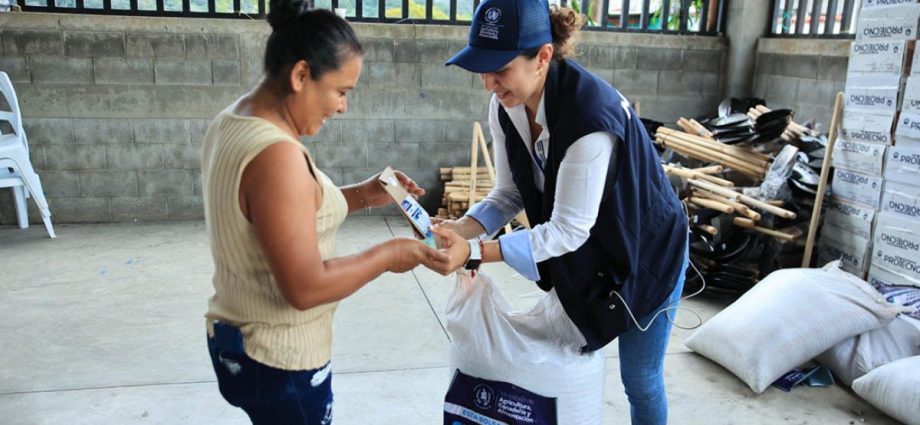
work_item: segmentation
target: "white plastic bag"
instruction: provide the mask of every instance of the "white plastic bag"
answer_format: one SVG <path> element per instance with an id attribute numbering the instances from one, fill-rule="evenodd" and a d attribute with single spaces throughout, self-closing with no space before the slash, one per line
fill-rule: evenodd
<path id="1" fill-rule="evenodd" d="M 902 314 L 886 326 L 845 340 L 820 355 L 816 360 L 830 369 L 839 380 L 847 385 L 852 385 L 853 381 L 859 378 L 878 367 L 905 358 L 920 355 L 920 321 Z"/>
<path id="2" fill-rule="evenodd" d="M 447 330 L 451 340 L 451 370 L 456 372 L 445 402 L 445 423 L 452 424 L 455 418 L 472 418 L 478 420 L 458 423 L 489 423 L 530 424 L 589 425 L 603 423 L 603 396 L 605 377 L 605 360 L 601 350 L 582 355 L 579 348 L 585 344 L 584 338 L 565 313 L 555 291 L 548 292 L 527 312 L 513 312 L 490 278 L 481 272 L 474 277 L 466 272 L 459 272 L 456 286 L 447 304 Z M 545 409 L 539 404 L 542 398 L 554 399 L 557 421 L 544 418 Z M 522 389 L 541 397 L 521 395 L 516 389 Z"/>
<path id="3" fill-rule="evenodd" d="M 856 393 L 883 412 L 907 425 L 920 425 L 920 356 L 914 356 L 881 366 L 853 382 L 852 388 Z"/>
<path id="4" fill-rule="evenodd" d="M 686 340 L 686 345 L 698 353 L 718 363 L 736 375 L 756 393 L 761 393 L 781 376 L 796 367 L 810 360 L 845 339 L 886 325 L 896 317 L 901 308 L 888 302 L 869 284 L 840 269 L 836 260 L 821 269 L 783 269 L 770 274 L 739 299 L 707 322 Z"/>

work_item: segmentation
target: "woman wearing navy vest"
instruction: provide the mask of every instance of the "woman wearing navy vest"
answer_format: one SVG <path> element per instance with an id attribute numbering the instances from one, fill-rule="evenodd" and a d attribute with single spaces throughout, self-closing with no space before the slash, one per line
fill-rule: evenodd
<path id="1" fill-rule="evenodd" d="M 663 376 L 663 364 L 672 321 L 659 311 L 678 306 L 687 262 L 688 219 L 660 166 L 660 159 L 635 112 L 620 92 L 567 57 L 573 51 L 572 40 L 583 24 L 582 18 L 569 8 L 550 8 L 545 0 L 485 0 L 476 11 L 469 34 L 469 44 L 446 63 L 480 74 L 486 90 L 493 92 L 489 110 L 489 124 L 495 148 L 497 180 L 493 191 L 459 220 L 441 222 L 434 230 L 449 248 L 453 262 L 444 273 L 463 267 L 474 270 L 480 262 L 503 261 L 544 290 L 555 288 L 566 312 L 585 338 L 584 353 L 599 349 L 618 337 L 621 375 L 630 404 L 633 424 L 652 425 L 667 424 L 667 404 Z M 478 236 L 496 232 L 524 209 L 532 228 L 505 235 L 494 241 L 480 242 Z"/>

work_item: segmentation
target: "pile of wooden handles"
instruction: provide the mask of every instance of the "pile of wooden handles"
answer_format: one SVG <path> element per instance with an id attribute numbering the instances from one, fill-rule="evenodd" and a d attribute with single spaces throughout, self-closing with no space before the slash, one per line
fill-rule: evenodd
<path id="1" fill-rule="evenodd" d="M 469 207 L 469 197 L 472 179 L 471 167 L 440 168 L 440 176 L 444 184 L 444 195 L 442 199 L 442 208 L 439 208 L 437 217 L 455 219 L 461 217 Z M 486 167 L 478 167 L 476 179 L 475 198 L 477 202 L 484 199 L 494 185 Z"/>
<path id="2" fill-rule="evenodd" d="M 780 138 L 785 142 L 790 143 L 802 136 L 815 136 L 817 135 L 815 131 L 793 121 L 790 121 Z M 763 114 L 771 111 L 772 110 L 762 105 L 758 105 L 758 106 L 750 108 L 746 115 L 752 120 L 756 121 Z"/>
<path id="3" fill-rule="evenodd" d="M 755 223 L 761 220 L 762 216 L 757 210 L 770 213 L 784 218 L 793 219 L 797 216 L 794 212 L 781 208 L 777 205 L 782 203 L 777 201 L 764 202 L 738 192 L 734 190 L 734 184 L 730 181 L 714 176 L 722 171 L 722 167 L 715 166 L 693 169 L 688 169 L 673 165 L 663 165 L 665 172 L 670 175 L 675 175 L 686 179 L 692 187 L 692 195 L 684 200 L 692 207 L 713 209 L 727 214 L 736 214 L 733 220 L 734 224 L 787 241 L 791 241 L 798 237 L 801 233 L 787 233 L 759 226 Z M 696 226 L 709 234 L 715 235 L 719 231 L 714 227 L 706 224 Z"/>
<path id="4" fill-rule="evenodd" d="M 661 144 L 684 156 L 703 161 L 717 164 L 751 177 L 755 180 L 762 180 L 771 164 L 771 158 L 767 155 L 745 148 L 724 144 L 707 138 L 668 128 L 661 126 L 656 133 L 656 141 Z"/>
<path id="5" fill-rule="evenodd" d="M 677 125 L 687 133 L 699 136 L 710 140 L 714 140 L 713 133 L 697 121 L 694 119 L 687 119 L 683 117 L 680 117 L 677 122 Z"/>

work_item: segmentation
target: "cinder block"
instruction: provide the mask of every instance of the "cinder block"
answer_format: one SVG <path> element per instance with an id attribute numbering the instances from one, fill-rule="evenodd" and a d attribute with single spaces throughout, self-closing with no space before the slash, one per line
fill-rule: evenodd
<path id="1" fill-rule="evenodd" d="M 79 173 L 80 188 L 81 196 L 90 198 L 95 197 L 134 197 L 138 196 L 138 188 L 136 171 L 84 171 Z"/>
<path id="2" fill-rule="evenodd" d="M 188 144 L 190 140 L 189 120 L 173 119 L 140 119 L 136 120 L 132 120 L 134 131 L 135 143 L 168 144 Z"/>
<path id="3" fill-rule="evenodd" d="M 44 149 L 44 145 L 38 145 L 30 144 L 29 151 L 30 161 L 34 169 L 38 171 L 46 169 L 47 167 L 46 157 Z"/>
<path id="4" fill-rule="evenodd" d="M 186 86 L 156 86 L 155 104 L 153 104 L 155 116 L 167 118 L 182 118 L 186 119 L 199 118 L 213 118 L 219 112 L 235 101 L 238 97 L 246 92 L 248 88 L 237 86 L 198 86 L 191 90 Z"/>
<path id="5" fill-rule="evenodd" d="M 403 119 L 405 120 L 394 120 L 395 134 L 395 141 L 400 142 L 433 143 L 439 143 L 445 141 L 445 122 L 441 121 L 429 120 Z"/>
<path id="6" fill-rule="evenodd" d="M 130 121 L 121 119 L 74 119 L 73 123 L 74 141 L 79 144 L 120 144 L 133 143 L 135 139 Z"/>
<path id="7" fill-rule="evenodd" d="M 469 81 L 469 72 L 458 67 L 446 67 L 439 63 L 433 64 L 426 63 L 421 65 L 422 83 L 422 87 L 427 88 L 435 88 L 464 89 L 468 87 Z"/>
<path id="8" fill-rule="evenodd" d="M 325 124 L 315 136 L 302 137 L 300 141 L 308 147 L 308 149 L 316 143 L 339 143 L 342 139 L 342 125 L 345 120 L 339 119 L 335 119 L 331 120 L 327 120 Z"/>
<path id="9" fill-rule="evenodd" d="M 93 72 L 92 60 L 87 58 L 70 58 L 37 56 L 31 57 L 32 69 L 33 83 L 69 84 L 93 84 Z"/>
<path id="10" fill-rule="evenodd" d="M 186 144 L 182 145 L 164 145 L 165 169 L 187 169 L 196 170 L 201 168 L 201 147 L 194 144 Z"/>
<path id="11" fill-rule="evenodd" d="M 46 197 L 80 197 L 79 180 L 79 173 L 72 171 L 60 171 L 44 170 L 39 173 L 42 188 Z"/>
<path id="12" fill-rule="evenodd" d="M 631 69 L 622 69 L 612 71 L 612 85 L 623 94 L 628 96 L 643 95 L 651 95 L 658 92 L 658 71 Z"/>
<path id="13" fill-rule="evenodd" d="M 133 85 L 142 84 L 154 84 L 153 60 L 149 59 L 100 58 L 93 59 L 94 75 L 96 84 L 129 84 Z"/>
<path id="14" fill-rule="evenodd" d="M 126 33 L 127 53 L 128 57 L 137 58 L 172 58 L 183 59 L 186 57 L 184 37 L 180 34 L 168 33 Z"/>
<path id="15" fill-rule="evenodd" d="M 106 198 L 49 198 L 48 201 L 54 222 L 58 224 L 65 223 L 102 223 L 111 221 L 111 212 L 109 206 L 109 200 Z"/>
<path id="16" fill-rule="evenodd" d="M 800 79 L 777 75 L 770 75 L 767 92 L 768 104 L 775 105 L 790 105 L 794 104 L 797 98 L 798 83 Z"/>
<path id="17" fill-rule="evenodd" d="M 429 144 L 421 145 L 420 150 L 421 152 L 419 168 L 423 169 L 432 168 L 436 169 L 442 167 L 469 166 L 470 162 L 470 142 L 462 143 Z"/>
<path id="18" fill-rule="evenodd" d="M 721 70 L 722 58 L 722 50 L 707 50 L 689 49 L 683 51 L 683 62 L 682 69 L 685 71 L 712 71 L 717 73 Z"/>
<path id="19" fill-rule="evenodd" d="M 687 95 L 700 94 L 702 85 L 702 74 L 698 72 L 662 71 L 659 73 L 658 94 L 663 95 Z"/>
<path id="20" fill-rule="evenodd" d="M 364 52 L 363 56 L 365 63 L 389 63 L 394 62 L 396 55 L 394 39 L 366 39 L 362 41 L 362 45 Z"/>
<path id="21" fill-rule="evenodd" d="M 152 86 L 136 86 L 124 85 L 120 86 L 106 85 L 21 85 L 17 89 L 23 114 L 27 116 L 67 117 L 108 117 L 112 118 L 123 117 L 152 116 L 156 104 L 154 96 L 156 92 Z"/>
<path id="22" fill-rule="evenodd" d="M 624 47 L 601 44 L 592 44 L 584 47 L 584 53 L 578 56 L 577 60 L 582 61 L 585 65 L 607 69 L 635 69 L 637 65 L 637 49 L 634 47 L 622 46 Z"/>
<path id="23" fill-rule="evenodd" d="M 837 81 L 842 82 L 846 81 L 846 77 L 848 62 L 848 57 L 839 57 L 823 56 L 819 58 L 818 73 L 818 79 L 824 81 Z"/>
<path id="24" fill-rule="evenodd" d="M 392 120 L 343 120 L 342 125 L 342 140 L 344 144 L 351 144 L 353 143 L 362 144 L 378 142 L 394 142 L 394 124 Z"/>
<path id="25" fill-rule="evenodd" d="M 145 197 L 143 198 L 131 197 L 125 198 L 111 198 L 111 204 L 112 220 L 115 222 L 146 222 L 163 221 L 167 220 L 167 201 L 165 197 Z"/>
<path id="26" fill-rule="evenodd" d="M 105 146 L 99 145 L 45 145 L 46 165 L 46 169 L 51 170 L 100 170 L 105 169 Z"/>
<path id="27" fill-rule="evenodd" d="M 106 150 L 106 159 L 107 169 L 112 170 L 162 170 L 164 165 L 162 145 L 141 145 L 129 144 L 127 145 L 120 145 L 108 146 Z"/>
<path id="28" fill-rule="evenodd" d="M 190 140 L 191 144 L 201 147 L 203 143 L 206 132 L 211 120 L 207 119 L 197 119 L 189 121 Z"/>
<path id="29" fill-rule="evenodd" d="M 366 142 L 356 142 L 332 144 L 326 143 L 309 145 L 308 148 L 311 152 L 318 167 L 322 169 L 341 167 L 342 168 L 366 168 L 368 161 L 368 148 Z"/>
<path id="30" fill-rule="evenodd" d="M 612 81 L 613 73 L 613 69 L 607 69 L 591 67 L 586 67 L 587 70 L 602 80 L 609 83 Z"/>
<path id="31" fill-rule="evenodd" d="M 174 196 L 167 198 L 167 219 L 170 221 L 183 221 L 200 220 L 204 219 L 204 210 L 202 197 L 198 196 Z"/>
<path id="32" fill-rule="evenodd" d="M 647 70 L 680 70 L 682 65 L 682 53 L 680 49 L 657 48 L 637 49 L 637 68 Z"/>
<path id="33" fill-rule="evenodd" d="M 445 129 L 445 143 L 465 143 L 470 144 L 472 139 L 474 118 L 467 120 L 454 120 L 442 121 Z M 483 133 L 487 139 L 492 138 L 485 126 L 483 129 Z M 487 123 L 487 119 L 485 120 L 478 120 L 481 125 Z"/>
<path id="34" fill-rule="evenodd" d="M 206 60 L 187 60 L 187 61 L 171 59 L 157 59 L 154 66 L 156 84 L 161 85 L 209 85 L 212 83 L 211 62 Z"/>
<path id="35" fill-rule="evenodd" d="M 139 195 L 143 197 L 166 196 L 194 196 L 195 188 L 195 173 L 189 170 L 164 170 L 162 171 L 138 171 Z"/>
<path id="36" fill-rule="evenodd" d="M 778 74 L 791 77 L 810 79 L 817 79 L 818 75 L 818 57 L 810 55 L 783 55 L 781 60 L 777 61 L 776 68 Z"/>
<path id="37" fill-rule="evenodd" d="M 64 52 L 63 33 L 57 30 L 35 30 L 13 29 L 2 29 L 3 57 L 38 55 L 63 55 Z"/>
<path id="38" fill-rule="evenodd" d="M 779 73 L 778 64 L 782 57 L 781 55 L 770 53 L 757 53 L 755 66 L 756 68 L 755 73 L 758 74 L 774 75 Z"/>
<path id="39" fill-rule="evenodd" d="M 213 85 L 223 85 L 240 86 L 240 64 L 239 60 L 216 60 L 212 62 Z"/>
<path id="40" fill-rule="evenodd" d="M 239 37 L 233 34 L 186 34 L 185 38 L 187 59 L 239 59 Z"/>
<path id="41" fill-rule="evenodd" d="M 420 61 L 419 50 L 415 40 L 397 39 L 395 42 L 395 61 L 399 63 L 417 63 Z"/>
<path id="42" fill-rule="evenodd" d="M 64 41 L 65 55 L 70 56 L 95 57 L 125 57 L 125 41 L 124 34 L 120 32 L 68 32 L 64 32 Z"/>
<path id="43" fill-rule="evenodd" d="M 7 73 L 10 79 L 14 84 L 22 82 L 27 83 L 31 82 L 29 63 L 25 57 L 16 57 L 0 56 L 0 70 Z"/>
<path id="44" fill-rule="evenodd" d="M 397 88 L 401 87 L 410 88 L 417 88 L 421 86 L 421 76 L 420 65 L 416 63 L 371 63 L 367 65 L 365 75 L 362 79 L 366 81 L 368 85 L 373 87 L 388 88 Z"/>
<path id="45" fill-rule="evenodd" d="M 419 166 L 420 144 L 416 143 L 393 143 L 371 142 L 368 145 L 368 168 L 374 168 L 383 169 L 388 166 L 398 169 L 403 169 L 416 168 Z"/>
<path id="46" fill-rule="evenodd" d="M 33 118 L 25 117 L 23 120 L 24 129 L 30 145 L 53 144 L 66 144 L 74 142 L 73 123 L 71 119 L 63 118 Z"/>
<path id="47" fill-rule="evenodd" d="M 201 170 L 199 169 L 197 170 L 193 170 L 194 178 L 194 192 L 195 196 L 203 196 L 202 185 L 202 179 Z"/>
<path id="48" fill-rule="evenodd" d="M 449 59 L 456 51 L 450 46 L 446 40 L 416 40 L 416 47 L 419 62 L 424 64 L 429 63 L 443 63 Z"/>

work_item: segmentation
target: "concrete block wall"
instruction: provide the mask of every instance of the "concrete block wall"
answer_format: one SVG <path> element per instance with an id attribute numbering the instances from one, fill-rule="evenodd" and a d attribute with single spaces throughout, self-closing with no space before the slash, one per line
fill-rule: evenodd
<path id="1" fill-rule="evenodd" d="M 814 119 L 821 124 L 822 131 L 828 132 L 836 93 L 844 90 L 849 51 L 851 40 L 832 40 L 761 38 L 758 43 L 755 74 L 754 95 L 765 99 L 769 107 L 774 108 L 786 107 L 796 111 L 795 120 L 801 123 Z"/>
<path id="2" fill-rule="evenodd" d="M 254 21 L 35 14 L 0 14 L 0 69 L 10 74 L 19 95 L 33 163 L 41 177 L 56 222 L 126 222 L 200 219 L 203 215 L 199 166 L 201 141 L 210 119 L 259 81 L 264 43 L 270 30 L 265 22 Z M 364 69 L 357 89 L 350 95 L 348 113 L 330 121 L 318 135 L 303 139 L 321 168 L 339 185 L 361 181 L 389 165 L 404 170 L 431 191 L 422 203 L 432 211 L 440 204 L 438 167 L 468 165 L 472 122 L 478 119 L 486 128 L 488 95 L 477 76 L 442 63 L 466 43 L 467 27 L 355 24 L 365 48 Z M 719 38 L 587 32 L 583 34 L 578 60 L 620 89 L 631 100 L 641 102 L 642 115 L 665 121 L 712 112 L 720 99 L 727 40 Z M 0 224 L 15 223 L 10 190 L 0 191 Z M 38 223 L 39 215 L 31 207 L 31 219 Z M 370 213 L 393 214 L 393 208 Z"/>

